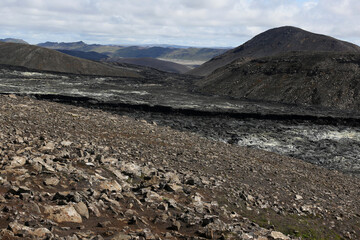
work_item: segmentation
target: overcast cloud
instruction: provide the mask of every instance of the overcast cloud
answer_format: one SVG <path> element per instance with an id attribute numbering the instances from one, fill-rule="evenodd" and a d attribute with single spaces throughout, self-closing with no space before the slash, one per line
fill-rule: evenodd
<path id="1" fill-rule="evenodd" d="M 271 28 L 287 25 L 296 26 L 306 30 L 333 36 L 345 40 L 360 44 L 360 1 L 354 0 L 240 0 L 80 0 L 0 0 L 0 38 L 14 37 L 23 39 L 31 43 L 37 43 L 47 41 L 62 41 L 66 42 L 83 40 L 88 43 L 119 44 L 171 44 L 201 46 L 237 46 L 259 33 Z"/>

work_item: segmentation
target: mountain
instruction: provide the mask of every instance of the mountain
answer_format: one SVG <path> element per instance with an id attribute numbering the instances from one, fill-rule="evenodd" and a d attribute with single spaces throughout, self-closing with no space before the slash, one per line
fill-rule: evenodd
<path id="1" fill-rule="evenodd" d="M 85 44 L 87 43 L 81 41 L 77 42 L 71 42 L 67 43 L 63 42 L 51 42 L 39 43 L 38 46 L 56 50 L 78 51 L 89 52 L 95 52 L 107 55 L 114 58 L 158 58 L 172 60 L 184 60 L 199 61 L 203 62 L 223 53 L 227 50 L 226 49 L 212 48 L 197 48 L 181 46 L 171 45 L 159 45 L 137 46 L 130 46 L 126 47 L 115 45 Z"/>
<path id="2" fill-rule="evenodd" d="M 360 54 L 356 53 L 304 52 L 291 52 L 275 56 L 255 59 L 245 62 L 240 59 L 216 70 L 208 76 L 197 82 L 198 87 L 198 91 L 208 94 L 219 95 L 242 99 L 246 99 L 276 102 L 300 105 L 311 105 L 360 112 Z"/>
<path id="3" fill-rule="evenodd" d="M 72 42 L 68 43 L 62 42 L 61 43 L 55 42 L 47 42 L 38 44 L 38 46 L 39 46 L 52 49 L 72 50 L 77 49 L 75 50 L 82 48 L 89 46 L 88 45 L 82 41 L 78 41 L 80 42 Z"/>
<path id="4" fill-rule="evenodd" d="M 21 39 L 10 38 L 6 38 L 4 39 L 0 39 L 0 42 L 10 42 L 15 43 L 28 44 L 27 42 Z"/>
<path id="5" fill-rule="evenodd" d="M 160 57 L 163 55 L 173 51 L 174 50 L 170 48 L 156 47 L 152 47 L 148 48 L 146 47 L 130 46 L 132 47 L 127 47 L 116 51 L 111 55 L 114 57 L 134 58 L 149 58 L 147 57 L 156 58 Z"/>
<path id="6" fill-rule="evenodd" d="M 353 44 L 336 39 L 328 36 L 313 33 L 294 27 L 286 26 L 268 30 L 256 36 L 240 46 L 214 58 L 197 68 L 190 71 L 189 74 L 201 76 L 205 76 L 217 69 L 236 60 L 241 59 L 244 61 L 251 59 L 269 56 L 272 56 L 286 52 L 297 51 L 303 51 L 312 52 L 316 51 L 327 52 L 360 52 L 360 47 Z"/>
<path id="7" fill-rule="evenodd" d="M 58 51 L 72 56 L 81 58 L 96 61 L 98 61 L 109 58 L 107 55 L 99 53 L 92 51 L 88 52 L 72 50 L 68 50 L 56 49 Z"/>
<path id="8" fill-rule="evenodd" d="M 191 60 L 195 60 L 206 61 L 227 51 L 227 49 L 204 48 L 196 48 L 190 47 L 192 48 L 181 49 L 177 49 L 162 56 L 160 57 L 167 59 L 176 59 Z"/>
<path id="9" fill-rule="evenodd" d="M 162 71 L 176 73 L 184 73 L 190 70 L 190 68 L 184 65 L 179 64 L 167 61 L 165 61 L 153 58 L 119 58 L 113 61 L 115 61 L 115 62 L 132 64 L 149 67 L 157 69 Z"/>
<path id="10" fill-rule="evenodd" d="M 87 52 L 93 51 L 99 53 L 111 53 L 119 49 L 124 48 L 120 46 L 110 45 L 90 44 L 86 44 L 86 43 L 82 41 L 77 41 L 79 42 L 69 42 L 67 43 L 63 42 L 57 43 L 59 42 L 50 42 L 40 43 L 36 45 L 38 46 L 56 50 L 71 50 Z"/>
<path id="11" fill-rule="evenodd" d="M 32 45 L 19 44 L 15 43 L 6 43 L 0 42 L 0 64 L 3 64 L 17 66 L 21 66 L 32 69 L 43 71 L 50 71 L 71 73 L 75 74 L 94 75 L 112 76 L 135 77 L 141 77 L 136 73 L 125 69 L 115 68 L 99 63 L 67 55 L 54 50 L 44 48 Z"/>
<path id="12" fill-rule="evenodd" d="M 135 58 L 144 58 L 142 57 L 150 58 L 148 57 L 154 58 L 169 59 L 169 60 L 173 59 L 190 60 L 206 61 L 217 55 L 224 53 L 227 50 L 223 49 L 201 48 L 181 48 L 159 47 L 146 47 L 133 46 L 120 49 L 111 54 L 112 57 Z"/>

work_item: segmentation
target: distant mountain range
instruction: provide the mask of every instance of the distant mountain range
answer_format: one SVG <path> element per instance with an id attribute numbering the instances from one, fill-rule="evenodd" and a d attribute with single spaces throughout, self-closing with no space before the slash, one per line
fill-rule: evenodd
<path id="1" fill-rule="evenodd" d="M 230 50 L 210 60 L 199 67 L 192 70 L 189 73 L 194 75 L 205 76 L 217 69 L 236 60 L 243 59 L 244 61 L 257 58 L 269 56 L 273 56 L 277 54 L 294 51 L 319 52 L 319 51 L 324 52 L 328 51 L 331 52 L 360 52 L 360 47 L 350 43 L 338 40 L 328 36 L 313 33 L 294 27 L 284 26 L 279 28 L 271 29 L 260 34 L 238 47 Z"/>
<path id="2" fill-rule="evenodd" d="M 146 57 L 168 59 L 194 60 L 201 61 L 205 61 L 210 59 L 215 56 L 219 55 L 225 52 L 227 50 L 223 49 L 197 48 L 175 48 L 153 47 L 147 48 L 135 46 L 132 47 L 128 47 L 118 50 L 111 54 L 112 57 L 123 57 L 127 58 L 131 57 L 134 58 L 142 57 L 140 58 Z"/>
<path id="3" fill-rule="evenodd" d="M 120 58 L 116 59 L 110 59 L 110 61 L 112 61 L 120 63 L 125 63 L 143 66 L 154 68 L 162 71 L 174 73 L 184 73 L 189 72 L 190 68 L 186 66 L 172 62 L 151 58 Z"/>
<path id="4" fill-rule="evenodd" d="M 104 54 L 110 57 L 137 58 L 155 58 L 170 59 L 187 60 L 202 61 L 206 61 L 217 55 L 224 53 L 228 49 L 208 48 L 186 48 L 182 46 L 178 47 L 141 46 L 130 46 L 126 47 L 122 46 L 112 45 L 87 44 L 81 41 L 77 42 L 67 43 L 47 42 L 38 44 L 39 46 L 52 49 L 61 50 L 67 50 L 89 52 L 95 52 L 99 53 Z"/>
<path id="5" fill-rule="evenodd" d="M 15 43 L 28 44 L 27 42 L 21 39 L 10 38 L 6 38 L 4 39 L 0 39 L 0 42 L 10 42 Z"/>
<path id="6" fill-rule="evenodd" d="M 81 58 L 95 61 L 99 61 L 104 60 L 110 57 L 107 56 L 107 55 L 92 51 L 88 52 L 74 50 L 70 50 L 54 49 L 56 50 L 63 53 L 73 56 Z"/>
<path id="7" fill-rule="evenodd" d="M 119 68 L 111 67 L 104 64 L 75 57 L 53 50 L 32 45 L 28 45 L 16 43 L 10 43 L 0 42 L 0 64 L 3 64 L 15 66 L 20 66 L 35 70 L 61 72 L 86 75 L 118 76 L 127 77 L 142 77 L 135 72 Z"/>
<path id="8" fill-rule="evenodd" d="M 323 35 L 313 33 L 294 27 L 285 26 L 268 30 L 254 37 L 240 46 L 231 50 L 204 48 L 183 48 L 148 46 L 134 46 L 130 47 L 92 44 L 87 44 L 81 41 L 73 43 L 62 43 L 46 42 L 37 46 L 14 43 L 6 43 L 0 42 L 0 64 L 5 64 L 25 67 L 45 71 L 51 71 L 95 75 L 133 77 L 142 78 L 136 71 L 126 67 L 129 63 L 158 69 L 164 71 L 197 75 L 196 82 L 193 90 L 208 95 L 219 95 L 233 98 L 301 105 L 309 105 L 349 110 L 360 111 L 360 47 L 354 44 Z M 158 60 L 157 58 L 166 59 L 200 60 L 211 59 L 198 67 L 189 71 L 185 66 Z M 79 58 L 91 59 L 91 61 Z M 94 61 L 105 61 L 103 63 Z"/>
<path id="9" fill-rule="evenodd" d="M 91 51 L 99 53 L 109 54 L 119 49 L 124 48 L 120 46 L 93 44 L 86 44 L 86 43 L 82 41 L 77 41 L 79 42 L 71 42 L 67 43 L 63 42 L 57 43 L 59 42 L 48 42 L 37 44 L 37 46 L 57 50 L 69 50 L 87 52 L 91 52 Z"/>

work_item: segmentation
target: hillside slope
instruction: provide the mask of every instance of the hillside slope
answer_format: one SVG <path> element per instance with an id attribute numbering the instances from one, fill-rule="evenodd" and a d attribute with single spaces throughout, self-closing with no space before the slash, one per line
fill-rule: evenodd
<path id="1" fill-rule="evenodd" d="M 347 52 L 360 53 L 360 47 L 356 45 L 346 42 L 327 36 L 313 33 L 294 27 L 285 26 L 268 30 L 256 36 L 240 46 L 214 58 L 197 68 L 190 71 L 189 74 L 201 76 L 206 76 L 218 68 L 230 63 L 235 60 L 241 59 L 244 61 L 251 59 L 275 55 L 287 52 L 296 51 L 316 52 L 320 51 L 322 52 L 326 51 L 333 52 Z"/>
<path id="2" fill-rule="evenodd" d="M 70 56 L 57 51 L 31 45 L 12 43 L 4 43 L 0 42 L 0 64 L 3 64 L 17 66 L 22 66 L 31 69 L 46 71 L 64 72 L 67 73 L 91 75 L 115 76 L 134 77 L 141 77 L 136 73 L 132 72 L 125 69 L 115 68 L 91 61 Z"/>
<path id="3" fill-rule="evenodd" d="M 354 111 L 360 111 L 360 54 L 328 53 L 303 53 L 289 53 L 272 57 L 256 59 L 246 62 L 239 60 L 218 69 L 208 76 L 197 83 L 199 91 L 204 93 L 211 94 L 265 101 L 270 101 L 301 105 L 314 105 Z"/>
<path id="4" fill-rule="evenodd" d="M 94 61 L 98 61 L 103 60 L 108 58 L 108 56 L 107 55 L 92 51 L 87 52 L 74 50 L 69 50 L 55 49 L 55 50 L 63 53 L 69 55 L 76 57 L 85 59 Z"/>
<path id="5" fill-rule="evenodd" d="M 153 58 L 117 58 L 119 59 L 114 59 L 115 62 L 132 64 L 149 67 L 157 69 L 162 71 L 176 73 L 184 73 L 190 70 L 190 68 L 184 65 L 179 64 L 168 61 L 165 61 Z"/>
<path id="6" fill-rule="evenodd" d="M 0 239 L 223 239 L 332 239 L 360 239 L 359 215 L 360 179 L 349 176 L 294 159 L 266 152 L 210 140 L 190 133 L 177 131 L 138 119 L 94 109 L 89 109 L 10 95 L 0 97 L 0 175 Z"/>

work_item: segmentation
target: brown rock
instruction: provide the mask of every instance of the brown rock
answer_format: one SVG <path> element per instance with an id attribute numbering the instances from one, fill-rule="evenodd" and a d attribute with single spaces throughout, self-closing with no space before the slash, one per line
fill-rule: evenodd
<path id="1" fill-rule="evenodd" d="M 13 157 L 8 168 L 14 168 L 24 166 L 26 162 L 26 158 L 18 156 L 14 156 L 16 157 Z"/>
<path id="2" fill-rule="evenodd" d="M 47 214 L 48 214 L 48 219 L 53 220 L 58 223 L 67 222 L 82 223 L 82 219 L 80 214 L 77 212 L 73 206 L 46 206 L 45 209 L 44 213 Z"/>
<path id="3" fill-rule="evenodd" d="M 25 237 L 29 237 L 35 239 L 46 239 L 52 236 L 52 233 L 46 228 L 40 228 L 34 229 L 20 224 L 16 222 L 13 222 L 9 224 L 9 229 L 16 235 L 21 235 Z"/>
<path id="4" fill-rule="evenodd" d="M 283 234 L 283 233 L 275 231 L 273 231 L 269 234 L 269 238 L 275 240 L 288 240 L 291 239 Z"/>
<path id="5" fill-rule="evenodd" d="M 170 192 L 179 192 L 183 190 L 182 186 L 175 184 L 166 184 L 165 189 L 166 190 Z"/>
<path id="6" fill-rule="evenodd" d="M 119 233 L 115 235 L 111 240 L 128 240 L 132 239 L 132 237 L 128 235 L 121 233 Z"/>
<path id="7" fill-rule="evenodd" d="M 55 177 L 50 177 L 52 178 L 48 178 L 44 180 L 44 184 L 48 186 L 54 186 L 58 185 L 59 181 L 59 179 Z"/>
<path id="8" fill-rule="evenodd" d="M 104 181 L 100 184 L 100 188 L 103 189 L 105 189 L 111 191 L 116 191 L 120 192 L 122 191 L 122 187 L 121 186 L 116 180 L 111 180 L 113 181 Z"/>
<path id="9" fill-rule="evenodd" d="M 55 149 L 55 143 L 53 142 L 48 142 L 46 145 L 40 148 L 41 151 L 51 151 Z"/>

